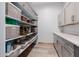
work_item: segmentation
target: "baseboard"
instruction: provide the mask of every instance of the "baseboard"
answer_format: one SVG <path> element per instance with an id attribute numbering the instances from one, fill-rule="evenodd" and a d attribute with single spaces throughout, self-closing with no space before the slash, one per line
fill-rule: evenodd
<path id="1" fill-rule="evenodd" d="M 42 42 L 38 42 L 38 44 L 54 44 L 52 43 L 48 43 Z"/>

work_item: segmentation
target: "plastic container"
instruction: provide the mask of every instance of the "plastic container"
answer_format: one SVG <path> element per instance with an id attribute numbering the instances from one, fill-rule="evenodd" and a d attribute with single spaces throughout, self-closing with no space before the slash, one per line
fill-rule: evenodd
<path id="1" fill-rule="evenodd" d="M 15 38 L 15 40 L 17 36 L 18 37 L 20 35 L 19 30 L 20 30 L 19 27 L 20 26 L 16 27 L 6 27 L 6 39 L 10 39 Z"/>
<path id="2" fill-rule="evenodd" d="M 24 21 L 28 22 L 27 21 L 27 17 L 23 16 L 21 16 L 21 20 Z"/>
<path id="3" fill-rule="evenodd" d="M 21 19 L 21 10 L 17 7 L 11 3 L 6 3 L 6 15 L 10 16 L 19 20 Z"/>
<path id="4" fill-rule="evenodd" d="M 11 42 L 7 42 L 6 45 L 6 53 L 9 53 L 11 50 Z"/>

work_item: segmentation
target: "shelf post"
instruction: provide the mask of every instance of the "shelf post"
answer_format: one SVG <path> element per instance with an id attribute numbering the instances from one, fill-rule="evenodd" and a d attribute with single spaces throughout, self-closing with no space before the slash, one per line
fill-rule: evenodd
<path id="1" fill-rule="evenodd" d="M 0 2 L 0 57 L 4 57 L 5 55 L 5 3 L 4 2 Z"/>

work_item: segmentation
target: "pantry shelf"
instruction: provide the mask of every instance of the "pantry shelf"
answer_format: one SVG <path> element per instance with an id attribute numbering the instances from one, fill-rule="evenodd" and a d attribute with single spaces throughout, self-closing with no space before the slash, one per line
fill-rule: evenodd
<path id="1" fill-rule="evenodd" d="M 9 41 L 13 40 L 24 37 L 28 36 L 34 33 L 28 33 L 27 35 L 19 36 L 15 38 L 7 39 L 6 38 L 6 42 Z"/>
<path id="2" fill-rule="evenodd" d="M 12 50 L 8 53 L 7 52 L 5 56 L 9 56 L 14 53 L 19 49 L 22 47 L 20 46 L 19 45 L 16 49 Z"/>
<path id="3" fill-rule="evenodd" d="M 8 39 L 6 39 L 6 42 L 9 41 L 13 40 L 24 37 L 25 36 L 19 36 L 19 37 Z"/>
<path id="4" fill-rule="evenodd" d="M 20 49 L 20 55 L 27 47 L 28 49 L 28 45 L 29 46 L 37 39 L 34 39 L 38 36 L 37 35 L 34 37 L 29 41 L 22 45 L 26 47 L 24 49 Z"/>
<path id="5" fill-rule="evenodd" d="M 6 27 L 21 27 L 17 25 L 5 24 Z"/>
<path id="6" fill-rule="evenodd" d="M 18 47 L 16 49 L 12 50 L 8 53 L 6 53 L 6 55 L 7 57 L 15 53 L 16 51 L 17 53 L 18 48 L 20 50 L 19 54 L 16 56 L 18 56 L 27 48 L 36 40 L 37 35 L 35 36 L 30 40 L 25 43 L 26 44 L 18 45 Z M 23 46 L 26 47 L 22 49 L 21 47 Z"/>
<path id="7" fill-rule="evenodd" d="M 21 21 L 21 20 L 8 15 L 4 16 L 10 18 L 17 20 L 17 21 Z"/>
<path id="8" fill-rule="evenodd" d="M 28 23 L 24 21 L 20 21 L 23 23 L 27 25 L 34 26 L 38 26 L 30 23 Z"/>
<path id="9" fill-rule="evenodd" d="M 24 15 L 28 16 L 30 19 L 37 19 L 37 16 L 36 18 L 37 15 L 32 15 L 29 11 L 24 8 L 23 7 L 20 3 L 14 2 L 12 2 L 12 3 L 22 10 Z"/>
<path id="10" fill-rule="evenodd" d="M 27 25 L 34 26 L 38 26 L 30 23 L 28 23 L 24 21 L 19 20 L 21 19 L 17 19 L 13 17 L 6 15 L 6 24 L 13 25 L 18 25 L 18 26 L 22 24 Z M 12 21 L 13 19 L 13 23 Z"/>

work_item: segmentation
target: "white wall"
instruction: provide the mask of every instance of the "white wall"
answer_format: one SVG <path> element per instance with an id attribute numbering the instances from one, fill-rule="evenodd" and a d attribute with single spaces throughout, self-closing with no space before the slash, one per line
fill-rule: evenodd
<path id="1" fill-rule="evenodd" d="M 51 43 L 53 42 L 53 32 L 57 31 L 57 29 L 56 29 L 58 25 L 57 21 L 57 17 L 59 13 L 62 9 L 63 5 L 62 3 L 52 3 L 48 2 L 50 3 L 46 3 L 42 2 L 44 3 L 40 2 L 42 3 L 36 3 L 34 4 L 33 2 L 33 8 L 34 6 L 36 13 L 37 11 L 38 17 L 38 42 Z"/>

